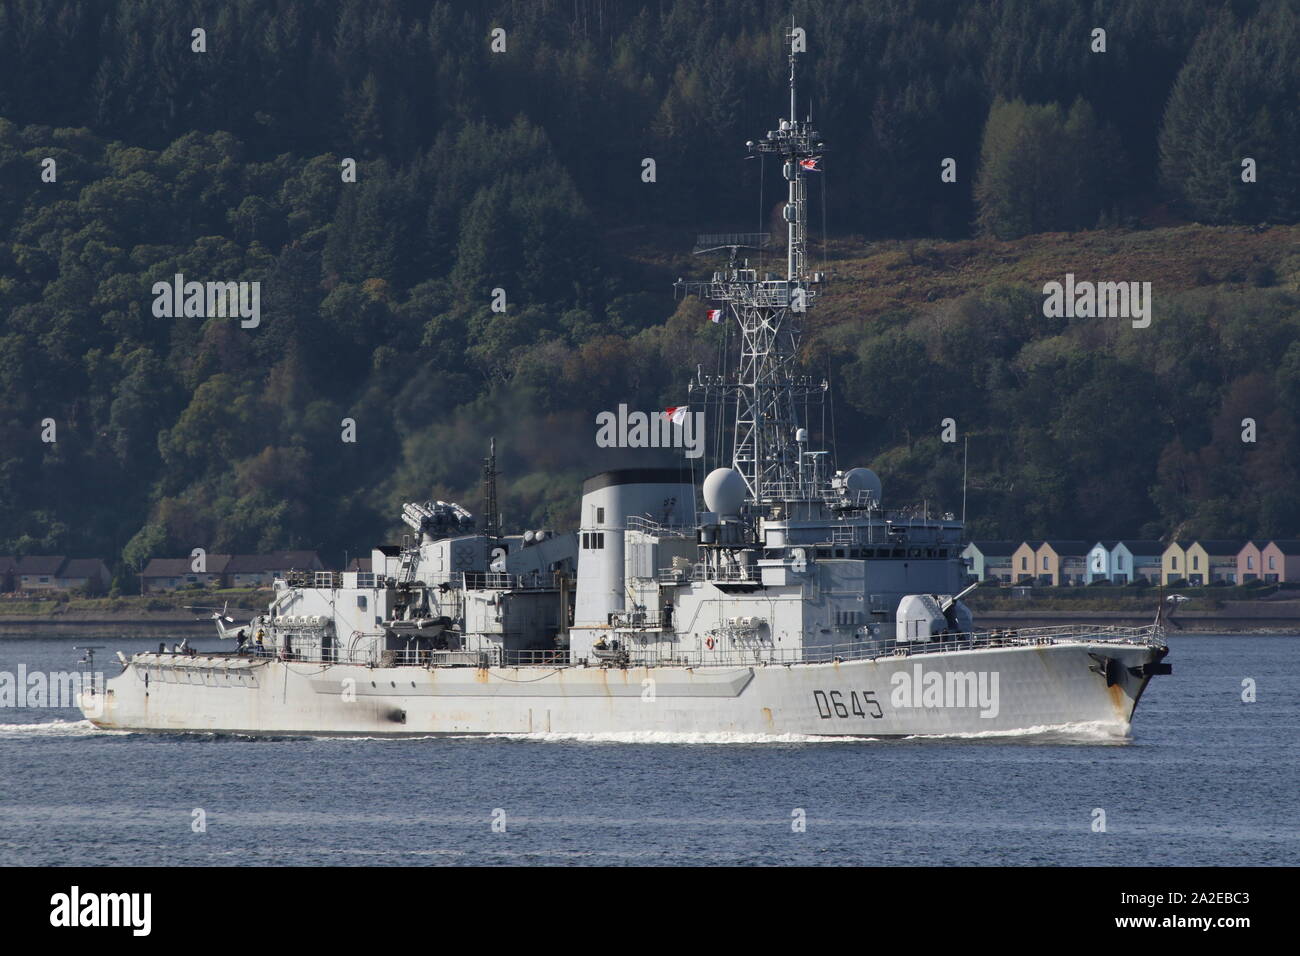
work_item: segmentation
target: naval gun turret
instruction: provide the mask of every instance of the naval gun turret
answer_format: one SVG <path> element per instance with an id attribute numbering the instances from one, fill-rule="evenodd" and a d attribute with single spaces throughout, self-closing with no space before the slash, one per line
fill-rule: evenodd
<path id="1" fill-rule="evenodd" d="M 961 600 L 978 586 L 978 582 L 974 582 L 955 595 L 912 594 L 904 596 L 897 607 L 895 639 L 899 643 L 927 642 L 943 634 L 970 633 L 973 628 L 973 617 Z"/>

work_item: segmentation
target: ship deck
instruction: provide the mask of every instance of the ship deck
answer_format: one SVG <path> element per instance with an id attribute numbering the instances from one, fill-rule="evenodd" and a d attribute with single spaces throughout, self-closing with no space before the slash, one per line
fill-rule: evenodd
<path id="1" fill-rule="evenodd" d="M 837 663 L 852 660 L 875 660 L 998 649 L 1103 643 L 1164 648 L 1166 644 L 1161 626 L 1064 625 L 946 635 L 940 640 L 911 643 L 861 640 L 790 650 L 744 641 L 699 652 L 657 653 L 659 642 L 638 647 L 635 637 L 617 654 L 604 657 L 573 660 L 563 649 L 540 649 L 487 652 L 459 651 L 385 651 L 379 656 L 341 654 L 324 658 L 281 653 L 271 650 L 261 654 L 235 651 L 180 652 L 176 651 L 146 652 L 131 658 L 157 664 L 195 667 L 210 666 L 243 668 L 276 661 L 311 664 L 380 667 L 458 668 L 513 667 L 555 668 L 580 666 L 615 667 L 722 667 Z"/>

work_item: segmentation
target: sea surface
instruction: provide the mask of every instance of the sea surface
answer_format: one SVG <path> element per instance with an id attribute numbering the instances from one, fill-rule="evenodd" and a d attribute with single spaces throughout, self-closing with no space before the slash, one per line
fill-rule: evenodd
<path id="1" fill-rule="evenodd" d="M 1118 739 L 1085 727 L 1023 735 L 891 740 L 689 735 L 547 735 L 402 739 L 250 738 L 237 736 L 129 734 L 97 731 L 70 709 L 0 707 L 0 865 L 777 865 L 1300 865 L 1300 636 L 1171 636 L 1173 676 L 1154 679 L 1140 705 L 1131 737 Z M 115 651 L 149 650 L 158 638 L 39 636 L 0 638 L 0 672 L 73 670 L 85 643 L 100 644 L 97 670 L 116 675 Z M 1246 679 L 1254 681 L 1256 702 L 1242 701 Z M 220 642 L 203 638 L 199 649 L 216 649 Z"/>

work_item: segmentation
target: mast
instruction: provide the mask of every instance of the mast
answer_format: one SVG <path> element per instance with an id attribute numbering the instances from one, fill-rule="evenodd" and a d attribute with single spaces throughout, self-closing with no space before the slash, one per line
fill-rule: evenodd
<path id="1" fill-rule="evenodd" d="M 814 300 L 823 274 L 807 272 L 805 174 L 814 169 L 825 147 L 810 121 L 797 120 L 797 58 L 794 27 L 788 32 L 790 115 L 758 141 L 745 144 L 751 153 L 779 155 L 788 185 L 788 200 L 782 213 L 787 224 L 787 269 L 784 279 L 770 274 L 760 277 L 747 260 L 737 267 L 737 251 L 742 248 L 761 248 L 767 245 L 767 234 L 700 236 L 695 253 L 730 248 L 730 265 L 707 282 L 677 282 L 677 290 L 721 303 L 727 320 L 736 322 L 740 332 L 740 358 L 734 377 L 699 375 L 691 390 L 704 389 L 707 398 L 719 398 L 724 409 L 734 399 L 735 415 L 732 431 L 732 467 L 744 477 L 750 502 L 760 510 L 779 502 L 820 498 L 824 483 L 818 454 L 805 451 L 806 435 L 797 411 L 800 402 L 822 401 L 829 384 L 798 373 L 797 359 L 802 330 L 801 317 Z"/>
<path id="2" fill-rule="evenodd" d="M 496 467 L 495 438 L 490 439 L 489 456 L 483 459 L 484 527 L 484 532 L 490 539 L 489 545 L 501 537 L 500 519 L 497 500 L 497 490 L 496 481 L 498 474 Z"/>

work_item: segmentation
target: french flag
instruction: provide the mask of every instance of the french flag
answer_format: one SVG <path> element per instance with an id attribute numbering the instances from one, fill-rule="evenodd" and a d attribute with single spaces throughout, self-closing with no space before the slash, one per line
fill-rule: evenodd
<path id="1" fill-rule="evenodd" d="M 723 309 L 712 309 L 708 311 L 708 320 L 716 324 L 722 321 Z"/>
<path id="2" fill-rule="evenodd" d="M 688 406 L 673 406 L 665 409 L 664 414 L 674 425 L 682 425 L 686 419 L 688 412 Z"/>

